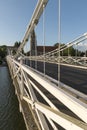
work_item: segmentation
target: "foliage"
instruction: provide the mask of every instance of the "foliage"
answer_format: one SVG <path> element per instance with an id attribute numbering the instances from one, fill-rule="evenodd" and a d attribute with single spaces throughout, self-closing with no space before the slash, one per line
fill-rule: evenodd
<path id="1" fill-rule="evenodd" d="M 54 46 L 54 47 L 58 47 L 59 45 L 59 43 L 55 43 Z M 64 43 L 60 43 L 60 47 L 64 46 L 65 44 Z"/>
<path id="2" fill-rule="evenodd" d="M 20 46 L 21 42 L 19 41 L 20 42 L 16 41 L 14 44 L 14 48 L 18 48 Z M 18 49 L 13 49 L 12 54 L 15 55 L 16 54 L 16 50 Z"/>
<path id="3" fill-rule="evenodd" d="M 17 41 L 13 44 L 15 45 L 13 46 L 18 48 L 20 46 L 21 42 L 19 41 L 18 43 Z"/>
<path id="4" fill-rule="evenodd" d="M 7 54 L 7 48 L 4 44 L 3 46 L 0 46 L 0 55 L 1 59 L 4 59 Z"/>
<path id="5" fill-rule="evenodd" d="M 60 43 L 60 48 L 63 48 L 64 45 L 64 49 L 65 48 L 67 48 L 62 51 L 60 53 L 61 56 L 69 56 L 67 55 L 72 56 L 82 56 L 86 55 L 87 57 L 87 51 L 85 52 L 81 51 L 76 49 L 72 46 L 68 48 L 67 47 L 67 45 L 63 43 Z M 54 46 L 59 46 L 59 43 L 55 43 Z M 56 55 L 58 55 L 57 53 Z M 86 54 L 85 55 L 85 53 L 86 53 Z"/>
<path id="6" fill-rule="evenodd" d="M 70 47 L 68 48 L 63 51 L 63 55 L 65 56 L 70 55 L 71 56 L 75 56 L 75 49 L 72 47 Z"/>
<path id="7" fill-rule="evenodd" d="M 2 60 L 0 58 L 0 66 L 2 64 Z"/>

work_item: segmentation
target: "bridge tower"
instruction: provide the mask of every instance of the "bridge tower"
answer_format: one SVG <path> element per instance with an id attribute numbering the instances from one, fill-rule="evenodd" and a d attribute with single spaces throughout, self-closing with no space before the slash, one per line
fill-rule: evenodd
<path id="1" fill-rule="evenodd" d="M 35 51 L 37 46 L 36 35 L 35 36 L 35 31 L 33 30 L 31 34 L 30 41 L 30 52 L 31 56 L 34 56 L 35 55 Z"/>

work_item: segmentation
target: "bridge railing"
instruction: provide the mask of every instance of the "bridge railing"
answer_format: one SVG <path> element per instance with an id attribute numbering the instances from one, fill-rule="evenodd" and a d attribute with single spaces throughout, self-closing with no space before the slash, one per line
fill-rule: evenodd
<path id="1" fill-rule="evenodd" d="M 44 62 L 59 64 L 57 63 L 68 65 L 77 66 L 79 68 L 86 68 L 87 70 L 87 57 L 83 56 L 85 57 L 75 56 L 60 56 L 60 57 L 53 55 L 49 55 L 51 56 L 44 56 L 46 57 L 42 56 L 32 56 L 28 57 L 30 56 L 26 56 L 22 59 L 26 60 L 35 61 L 42 61 L 40 62 L 46 61 Z"/>
<path id="2" fill-rule="evenodd" d="M 16 77 L 19 87 L 20 91 L 20 95 L 21 99 L 22 100 L 26 101 L 31 107 L 38 119 L 38 124 L 40 124 L 42 130 L 50 130 L 50 126 L 53 129 L 58 130 L 59 126 L 60 126 L 65 129 L 70 130 L 86 130 L 87 128 L 87 96 L 81 93 L 67 87 L 61 83 L 60 82 L 60 86 L 58 86 L 58 82 L 44 75 L 28 66 L 27 66 L 22 63 L 22 58 L 19 62 L 15 60 L 10 56 L 7 56 L 7 60 L 10 71 L 11 72 L 13 76 L 13 81 Z M 64 107 L 65 105 L 63 113 L 60 108 L 60 102 Z M 71 116 L 73 115 L 68 113 L 74 113 L 74 116 Z M 68 111 L 66 112 L 65 108 L 67 109 L 68 107 Z M 56 102 L 53 100 L 55 97 Z M 70 93 L 72 92 L 73 94 Z"/>
<path id="3" fill-rule="evenodd" d="M 87 33 L 84 34 L 72 41 L 66 44 L 60 44 L 60 50 L 59 47 L 56 49 L 52 51 L 45 53 L 41 52 L 44 54 L 40 55 L 37 55 L 31 56 L 33 55 L 25 56 L 24 55 L 24 59 L 35 61 L 40 61 L 44 62 L 43 61 L 47 62 L 58 63 L 75 66 L 77 66 L 81 68 L 82 66 L 82 68 L 86 68 L 87 70 L 87 44 L 86 46 L 87 42 Z M 37 53 L 38 54 L 38 51 L 36 47 L 36 49 Z"/>

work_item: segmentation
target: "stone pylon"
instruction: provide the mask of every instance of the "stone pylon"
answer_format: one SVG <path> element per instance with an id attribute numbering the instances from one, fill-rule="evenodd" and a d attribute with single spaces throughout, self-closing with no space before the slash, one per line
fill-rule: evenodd
<path id="1" fill-rule="evenodd" d="M 37 44 L 36 37 L 34 29 L 31 34 L 30 41 L 30 55 L 33 56 L 36 54 L 36 50 Z"/>

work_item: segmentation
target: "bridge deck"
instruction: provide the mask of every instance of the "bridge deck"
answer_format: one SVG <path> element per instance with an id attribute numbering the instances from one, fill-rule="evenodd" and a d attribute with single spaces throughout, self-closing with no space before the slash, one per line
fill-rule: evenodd
<path id="1" fill-rule="evenodd" d="M 62 103 L 57 99 L 50 93 L 44 88 L 35 80 L 29 75 L 29 79 L 33 81 L 33 82 L 38 88 L 39 89 L 40 89 L 43 94 L 47 96 L 46 97 L 59 109 L 59 111 L 67 115 L 69 115 L 69 117 L 66 117 L 70 120 L 72 119 L 70 118 L 76 119 L 78 119 L 74 121 L 78 122 L 79 120 L 80 124 L 80 125 L 84 126 L 83 125 L 85 126 L 85 124 L 80 122 L 82 120 L 77 116 L 69 109 Z M 61 88 L 65 91 L 72 95 L 83 102 L 87 104 L 87 96 L 86 98 L 83 96 L 81 96 L 81 97 L 74 93 L 71 89 L 69 90 L 70 89 L 63 87 L 61 84 L 60 87 Z M 39 102 L 44 104 L 47 105 L 46 101 L 45 101 L 39 93 L 33 88 L 34 91 Z M 57 128 L 61 130 L 64 130 L 62 127 L 56 124 Z M 53 130 L 50 125 L 49 124 L 50 130 Z M 39 68 L 42 69 L 42 68 L 43 67 Z M 47 81 L 47 76 L 46 79 Z"/>
<path id="2" fill-rule="evenodd" d="M 69 89 L 61 84 L 58 87 L 58 82 L 54 82 L 52 79 L 47 76 L 43 74 L 38 72 L 38 71 L 33 69 L 26 65 L 21 65 L 19 62 L 15 61 L 14 60 L 15 66 L 13 69 L 13 63 L 9 68 L 14 84 L 15 88 L 15 92 L 17 95 L 19 101 L 20 111 L 22 111 L 24 118 L 26 124 L 27 130 L 41 130 L 41 127 L 39 119 L 37 119 L 38 114 L 37 116 L 36 114 L 38 110 L 39 113 L 40 111 L 43 116 L 49 128 L 49 129 L 46 130 L 53 130 L 52 126 L 49 122 L 50 118 L 52 118 L 51 121 L 53 118 L 53 123 L 57 129 L 64 130 L 65 126 L 64 127 L 64 122 L 68 122 L 70 126 L 71 124 L 76 127 L 80 127 L 85 130 L 87 126 L 87 124 L 82 121 L 87 119 L 80 118 L 82 115 L 79 114 L 79 117 L 78 115 L 75 110 L 76 109 L 82 110 L 83 113 L 85 114 L 85 110 L 84 113 L 82 107 L 80 108 L 78 107 L 82 104 L 87 104 L 87 98 L 84 94 L 80 94 L 80 93 L 71 89 Z M 53 114 L 53 117 L 46 114 L 45 111 L 49 113 Z M 52 75 L 52 72 L 55 76 L 55 72 L 54 74 L 53 71 L 49 71 L 49 67 L 48 66 L 48 70 Z M 59 119 L 64 120 L 66 121 L 59 123 Z M 57 121 L 56 121 L 54 116 L 57 116 Z M 73 112 L 73 106 L 76 107 Z M 43 69 L 43 67 L 42 67 L 38 69 Z M 84 105 L 84 109 L 86 109 Z M 40 65 L 39 63 L 38 67 Z M 57 68 L 52 69 L 53 70 Z M 23 95 L 23 100 L 22 98 Z M 68 101 L 69 103 L 66 102 Z M 68 104 L 69 106 L 66 105 Z M 44 86 L 43 84 L 44 82 Z M 72 108 L 71 106 L 72 104 Z M 60 126 L 58 125 L 62 125 Z M 9 61 L 10 63 L 10 60 Z M 63 128 L 62 126 L 63 125 Z"/>
<path id="3" fill-rule="evenodd" d="M 66 83 L 64 84 L 68 85 L 73 88 L 85 94 L 87 94 L 87 78 L 86 80 L 87 74 L 87 70 L 85 69 L 74 68 L 74 66 L 72 67 L 61 65 L 60 76 L 60 78 L 61 82 Z M 46 75 L 48 75 L 57 80 L 58 78 L 58 65 L 53 63 L 45 63 L 45 69 Z M 43 67 L 44 69 L 43 65 L 43 62 L 37 62 L 37 70 L 43 73 Z M 35 68 L 35 61 L 32 61 L 31 64 L 32 67 Z M 28 62 L 27 60 L 26 64 L 30 66 L 29 60 Z"/>

